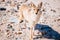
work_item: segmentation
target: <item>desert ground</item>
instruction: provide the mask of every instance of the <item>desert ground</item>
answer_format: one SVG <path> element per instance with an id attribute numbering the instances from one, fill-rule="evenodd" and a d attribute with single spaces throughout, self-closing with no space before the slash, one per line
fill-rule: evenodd
<path id="1" fill-rule="evenodd" d="M 0 0 L 0 40 L 60 40 L 60 0 Z"/>

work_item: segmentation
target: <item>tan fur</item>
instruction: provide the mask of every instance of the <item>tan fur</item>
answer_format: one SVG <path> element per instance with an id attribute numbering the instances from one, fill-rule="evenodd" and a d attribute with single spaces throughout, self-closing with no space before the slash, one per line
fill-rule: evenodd
<path id="1" fill-rule="evenodd" d="M 27 19 L 24 20 L 31 21 L 31 20 L 27 20 L 28 18 L 26 16 L 28 16 L 29 18 L 32 18 L 33 14 L 35 15 L 35 13 L 37 13 L 37 7 L 34 4 L 30 4 L 30 6 L 28 6 L 24 4 L 20 7 L 19 12 L 20 12 L 20 18 L 19 19 L 21 20 L 21 19 L 27 18 Z M 27 12 L 25 15 L 24 11 Z M 31 11 L 33 11 L 31 12 Z M 34 12 L 32 13 L 32 12 Z M 22 15 L 23 15 L 23 16 Z"/>
<path id="2" fill-rule="evenodd" d="M 38 22 L 40 15 L 40 14 L 39 12 L 36 16 L 36 14 L 38 10 L 38 9 L 32 2 L 29 6 L 25 5 L 25 4 L 21 6 L 19 10 L 20 12 L 20 20 L 24 19 L 28 21 L 30 25 L 28 26 L 31 28 L 30 31 L 30 40 L 33 40 L 33 36 L 34 32 L 33 34 L 34 30 L 34 27 L 37 22 Z M 23 15 L 23 16 L 22 17 L 22 15 Z"/>

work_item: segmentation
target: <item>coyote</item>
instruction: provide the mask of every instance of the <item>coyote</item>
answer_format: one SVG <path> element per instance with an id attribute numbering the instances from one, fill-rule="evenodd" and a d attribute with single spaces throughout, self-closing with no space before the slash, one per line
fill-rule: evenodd
<path id="1" fill-rule="evenodd" d="M 28 21 L 30 29 L 30 35 L 31 33 L 30 38 L 30 40 L 33 40 L 33 36 L 34 32 L 33 34 L 34 30 L 34 27 L 35 25 L 38 21 L 41 15 L 41 13 L 40 9 L 42 5 L 42 3 L 39 3 L 41 4 L 37 7 L 32 3 L 28 4 L 30 5 L 22 4 L 24 5 L 20 6 L 19 11 L 19 16 L 20 14 L 19 20 L 21 20 L 26 19 L 24 20 Z M 40 6 L 40 7 L 39 8 L 39 6 Z"/>

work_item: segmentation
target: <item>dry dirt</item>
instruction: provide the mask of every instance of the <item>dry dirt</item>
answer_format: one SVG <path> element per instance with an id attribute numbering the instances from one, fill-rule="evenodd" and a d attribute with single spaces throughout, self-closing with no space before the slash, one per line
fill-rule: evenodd
<path id="1" fill-rule="evenodd" d="M 34 30 L 34 29 L 37 23 L 38 24 L 47 25 L 53 29 L 55 31 L 60 34 L 60 0 L 0 0 L 0 40 L 56 40 L 54 39 L 49 39 L 42 37 L 44 38 L 33 39 L 37 36 L 35 35 L 39 35 L 40 34 L 41 35 L 43 34 L 37 30 Z M 55 39 L 58 40 L 60 39 Z M 39 34 L 38 33 L 39 32 Z"/>

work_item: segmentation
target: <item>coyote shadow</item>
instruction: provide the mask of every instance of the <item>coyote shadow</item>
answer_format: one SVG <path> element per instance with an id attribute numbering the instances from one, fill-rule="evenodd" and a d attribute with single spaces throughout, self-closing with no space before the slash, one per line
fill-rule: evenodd
<path id="1" fill-rule="evenodd" d="M 38 30 L 40 33 L 41 31 L 42 37 L 50 39 L 60 40 L 60 34 L 47 25 L 37 24 L 36 23 L 35 30 Z"/>

